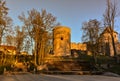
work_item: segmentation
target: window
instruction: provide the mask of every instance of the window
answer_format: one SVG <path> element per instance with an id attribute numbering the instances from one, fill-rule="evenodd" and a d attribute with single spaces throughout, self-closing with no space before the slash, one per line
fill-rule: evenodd
<path id="1" fill-rule="evenodd" d="M 61 40 L 63 40 L 63 37 L 61 37 Z"/>

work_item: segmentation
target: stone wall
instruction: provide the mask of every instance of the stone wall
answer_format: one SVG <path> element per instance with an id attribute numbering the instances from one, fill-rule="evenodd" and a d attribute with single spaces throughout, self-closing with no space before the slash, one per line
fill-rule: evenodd
<path id="1" fill-rule="evenodd" d="M 87 49 L 87 45 L 82 43 L 76 43 L 72 42 L 71 45 L 71 51 L 73 49 L 77 50 L 86 51 Z"/>

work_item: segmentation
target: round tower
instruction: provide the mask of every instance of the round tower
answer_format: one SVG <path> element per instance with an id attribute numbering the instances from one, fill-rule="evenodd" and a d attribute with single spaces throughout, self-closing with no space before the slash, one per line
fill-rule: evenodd
<path id="1" fill-rule="evenodd" d="M 70 47 L 71 39 L 71 34 L 70 36 L 71 31 L 70 28 L 63 26 L 58 26 L 54 28 L 53 31 L 53 47 L 54 55 L 57 56 L 70 56 L 71 54 L 70 48 L 72 47 Z"/>

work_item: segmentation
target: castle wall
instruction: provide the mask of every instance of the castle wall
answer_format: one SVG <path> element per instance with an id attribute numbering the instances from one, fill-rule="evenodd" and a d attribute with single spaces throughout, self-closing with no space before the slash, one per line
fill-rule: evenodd
<path id="1" fill-rule="evenodd" d="M 87 45 L 82 43 L 73 43 L 75 42 L 71 43 L 71 51 L 73 49 L 77 50 L 86 51 L 87 49 Z"/>

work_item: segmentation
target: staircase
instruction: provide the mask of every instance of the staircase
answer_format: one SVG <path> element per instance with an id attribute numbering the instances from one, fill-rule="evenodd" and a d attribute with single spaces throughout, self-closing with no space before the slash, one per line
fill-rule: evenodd
<path id="1" fill-rule="evenodd" d="M 51 64 L 48 63 L 47 65 L 48 69 L 47 71 L 43 71 L 43 73 L 50 74 L 76 74 L 83 75 L 88 74 L 92 74 L 93 67 L 94 66 L 89 63 L 90 62 L 83 61 L 69 60 L 71 61 L 66 60 L 68 61 L 55 61 Z"/>

